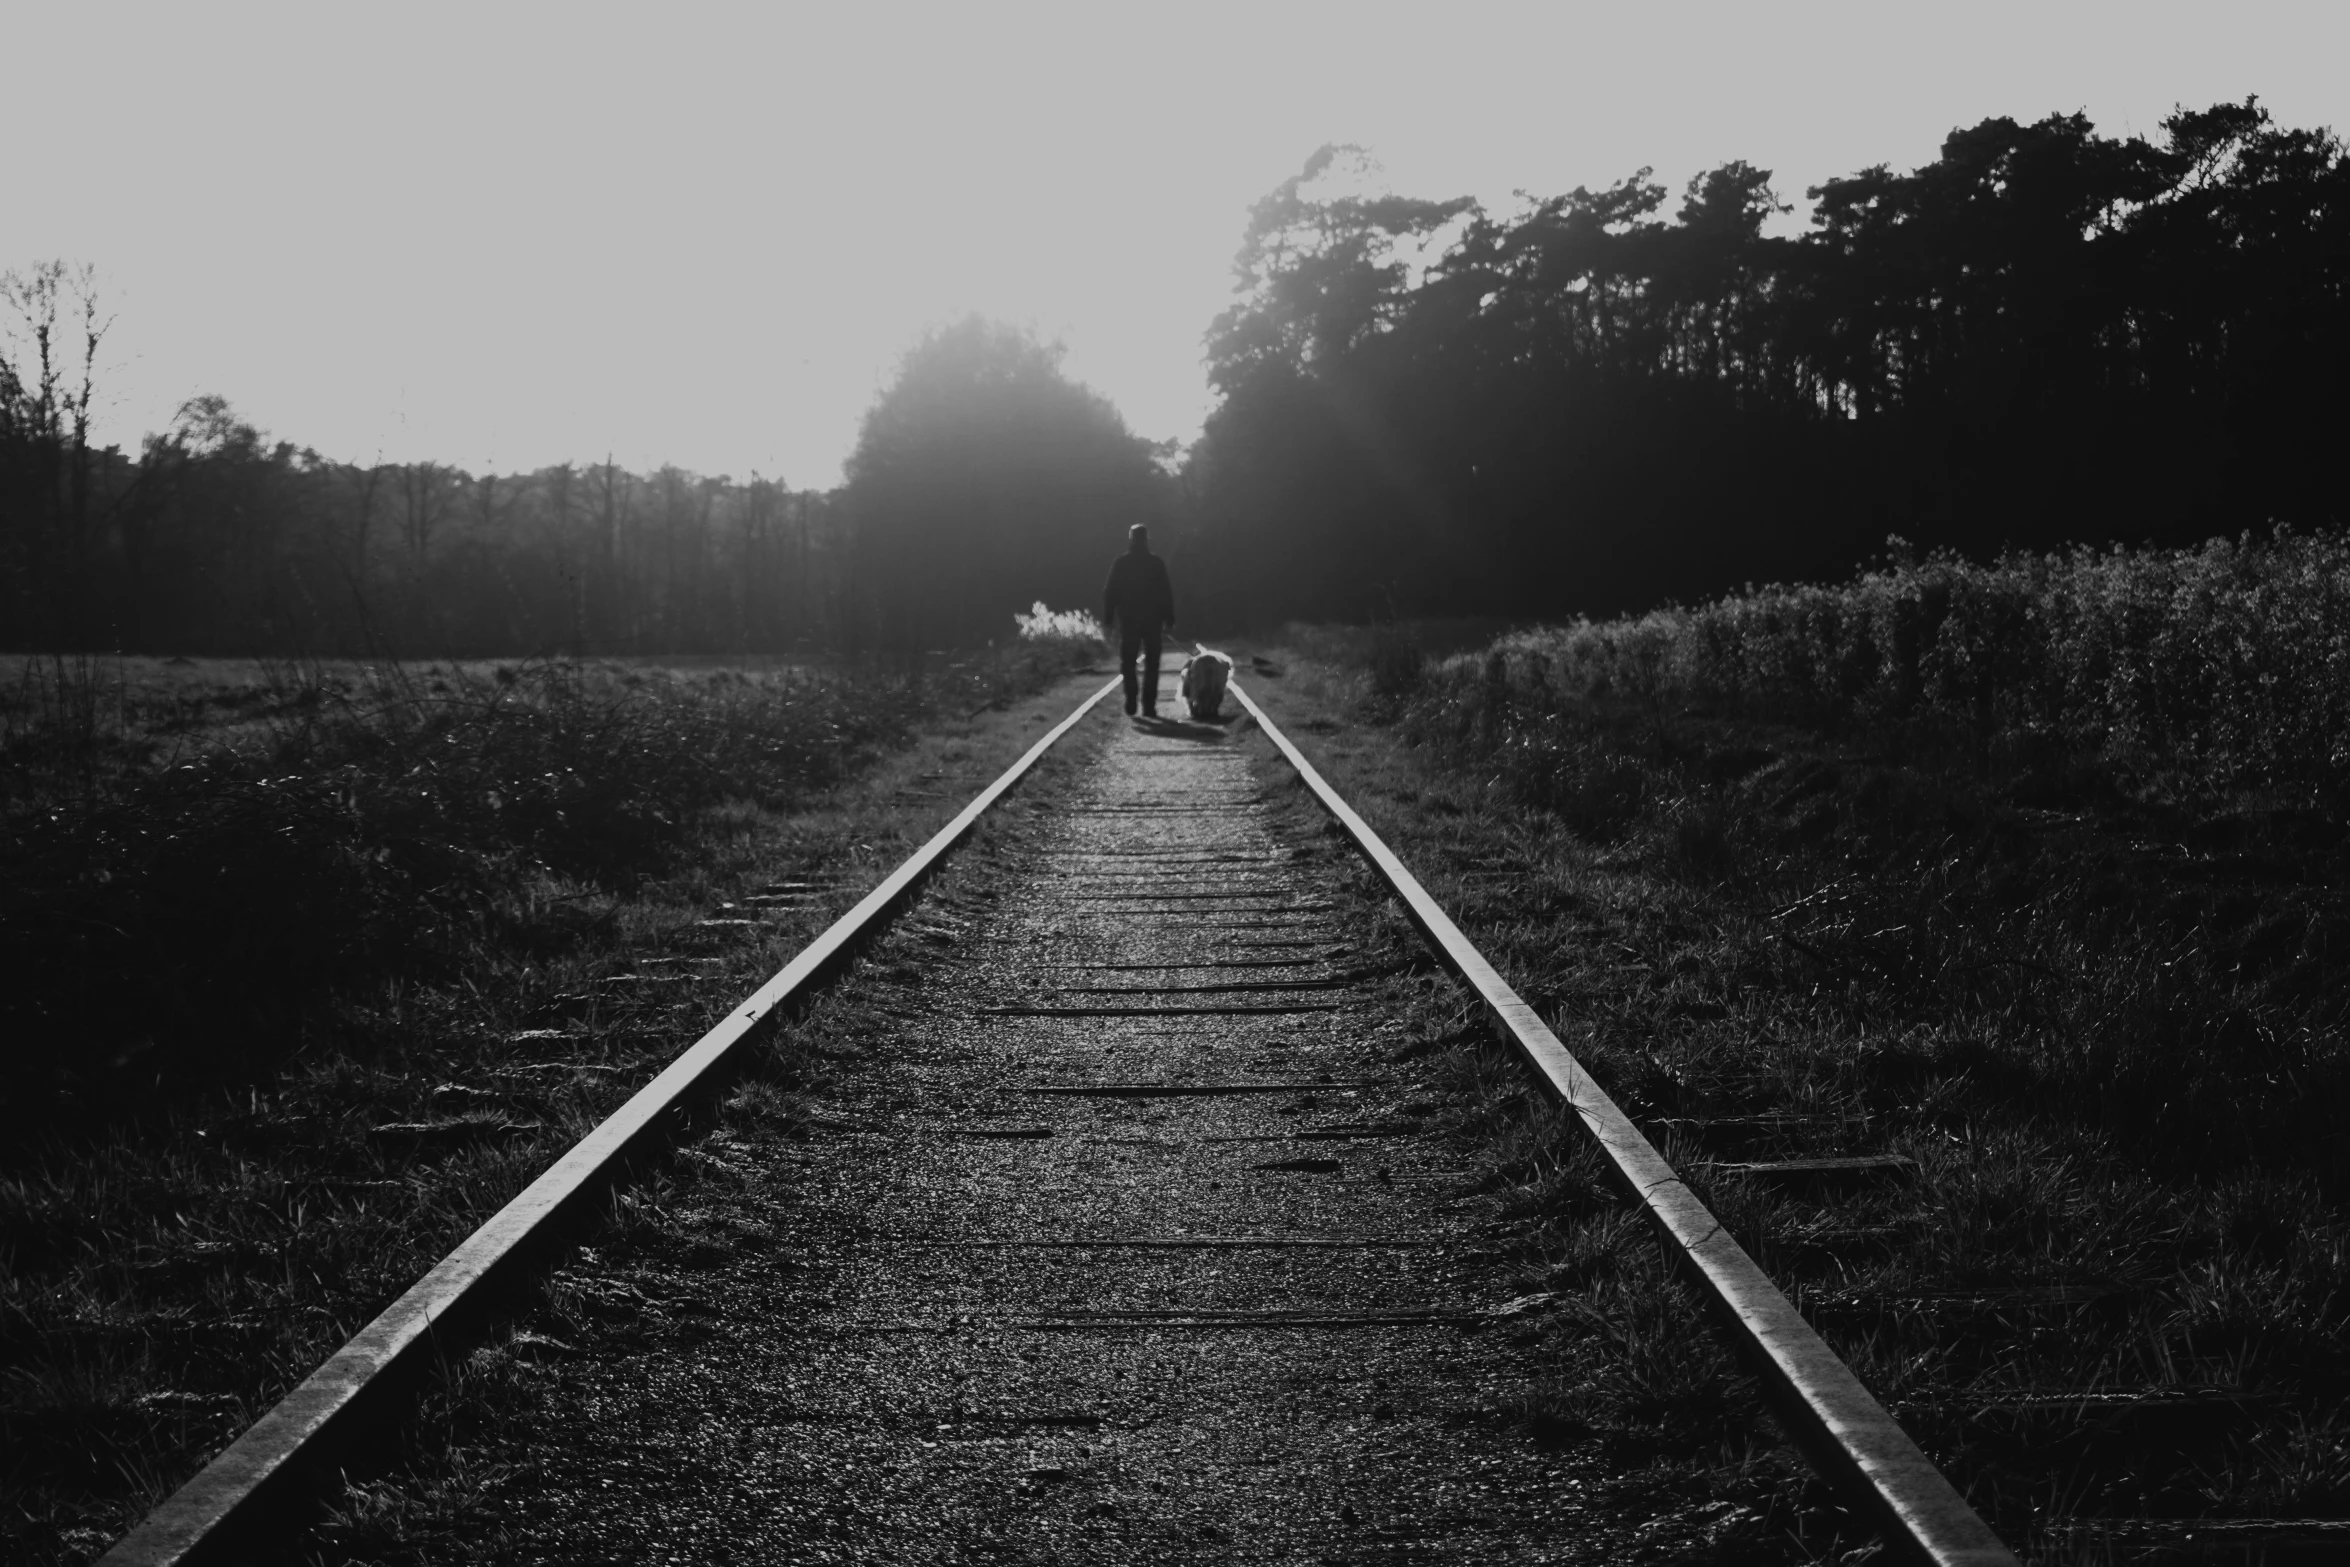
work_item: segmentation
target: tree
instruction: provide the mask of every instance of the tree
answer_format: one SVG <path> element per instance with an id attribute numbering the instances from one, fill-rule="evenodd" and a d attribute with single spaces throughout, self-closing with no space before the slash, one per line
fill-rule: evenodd
<path id="1" fill-rule="evenodd" d="M 1062 373 L 1062 350 L 1022 330 L 974 317 L 929 333 L 902 361 L 894 381 L 865 416 L 843 487 L 854 533 L 854 576 L 868 631 L 899 655 L 1008 635 L 1013 614 L 1041 598 L 1060 606 L 1090 604 L 1129 524 L 1161 518 L 1166 482 L 1146 442 L 1132 435 L 1110 402 Z"/>
<path id="2" fill-rule="evenodd" d="M 397 464 L 401 510 L 399 521 L 401 536 L 407 548 L 411 575 L 420 578 L 430 557 L 432 546 L 454 507 L 458 486 L 456 470 L 432 461 Z"/>
<path id="3" fill-rule="evenodd" d="M 1325 145 L 1292 177 L 1254 205 L 1234 267 L 1237 302 L 1211 324 L 1207 340 L 1210 383 L 1227 395 L 1255 374 L 1299 372 L 1336 363 L 1370 336 L 1392 327 L 1408 296 L 1413 268 L 1403 252 L 1426 246 L 1452 221 L 1477 210 L 1470 197 L 1436 201 L 1357 193 L 1349 188 L 1374 174 L 1368 155 L 1352 145 Z"/>
<path id="4" fill-rule="evenodd" d="M 93 575 L 95 540 L 95 454 L 90 443 L 96 358 L 112 318 L 102 318 L 95 266 L 52 260 L 0 276 L 0 426 L 0 573 L 6 573 L 8 621 L 47 644 L 89 646 L 103 638 Z"/>
<path id="5" fill-rule="evenodd" d="M 371 542 L 376 504 L 384 469 L 380 459 L 374 463 L 346 465 L 343 470 L 351 487 L 355 513 L 351 531 L 352 539 L 349 571 L 352 590 L 363 598 L 367 590 L 371 569 Z"/>
<path id="6" fill-rule="evenodd" d="M 2280 130 L 2250 101 L 2173 115 L 2158 139 L 2101 137 L 2081 114 L 1991 119 L 1952 131 L 1934 161 L 1904 174 L 1879 165 L 1817 187 L 1811 231 L 1795 238 L 1765 232 L 1781 205 L 1764 170 L 1733 161 L 1692 180 L 1676 213 L 1645 169 L 1612 186 L 1538 200 L 1505 219 L 1464 204 L 1369 196 L 1343 188 L 1349 151 L 1327 148 L 1253 209 L 1238 264 L 1241 298 L 1208 330 L 1209 375 L 1221 398 L 1191 459 L 1215 560 L 1248 560 L 1254 615 L 1601 614 L 1720 592 L 1747 580 L 1845 574 L 1891 534 L 1972 553 L 2114 538 L 2179 543 L 2280 520 L 2325 526 L 2350 514 L 2335 448 L 2350 405 L 2338 367 L 2350 352 L 2350 158 L 2330 133 Z"/>

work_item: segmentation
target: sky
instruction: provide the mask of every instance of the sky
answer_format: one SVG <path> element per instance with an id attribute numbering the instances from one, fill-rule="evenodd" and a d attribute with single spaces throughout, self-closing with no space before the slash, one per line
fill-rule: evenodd
<path id="1" fill-rule="evenodd" d="M 1609 184 L 1646 165 L 1671 187 L 1734 157 L 1774 170 L 1782 196 L 1870 164 L 1920 165 L 1958 124 L 2084 110 L 2106 133 L 2154 133 L 2170 109 L 2258 95 L 2283 124 L 2350 129 L 2350 5 L 2337 0 L 1907 3 L 1313 3 L 839 5 L 153 4 L 0 0 L 0 82 L 13 152 L 0 183 L 0 271 L 55 257 L 94 263 L 112 323 L 99 366 L 100 437 L 132 446 L 192 395 L 217 393 L 269 434 L 344 460 L 421 460 L 511 472 L 574 459 L 835 484 L 865 411 L 924 329 L 979 311 L 1064 343 L 1067 370 L 1113 399 L 1139 435 L 1189 440 L 1209 408 L 1200 338 L 1231 297 L 1231 265 L 1250 206 L 1327 141 L 1366 146 L 1398 192 L 1515 207 L 1514 195 Z"/>

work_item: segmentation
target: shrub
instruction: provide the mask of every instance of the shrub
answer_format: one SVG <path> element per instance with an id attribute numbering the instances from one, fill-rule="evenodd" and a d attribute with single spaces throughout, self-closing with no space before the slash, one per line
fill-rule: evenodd
<path id="1" fill-rule="evenodd" d="M 1484 734 L 1497 747 L 1541 714 L 1577 704 L 1687 709 L 1836 730 L 1895 729 L 1954 740 L 1981 756 L 2037 757 L 2050 766 L 2083 759 L 2198 791 L 2259 790 L 2281 803 L 2337 810 L 2350 799 L 2350 534 L 2277 532 L 2266 538 L 2217 539 L 2191 550 L 2078 549 L 1974 564 L 1949 556 L 1897 558 L 1842 585 L 1774 585 L 1623 620 L 1542 628 L 1501 638 L 1490 651 L 1503 657 L 1512 723 Z M 1488 656 L 1449 659 L 1432 673 L 1438 702 L 1463 710 L 1496 706 Z"/>

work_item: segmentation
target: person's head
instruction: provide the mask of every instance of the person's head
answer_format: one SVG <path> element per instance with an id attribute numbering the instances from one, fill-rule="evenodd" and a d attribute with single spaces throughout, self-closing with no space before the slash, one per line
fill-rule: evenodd
<path id="1" fill-rule="evenodd" d="M 1146 553 L 1148 548 L 1148 531 L 1146 525 L 1137 523 L 1129 528 L 1129 552 L 1134 553 Z"/>

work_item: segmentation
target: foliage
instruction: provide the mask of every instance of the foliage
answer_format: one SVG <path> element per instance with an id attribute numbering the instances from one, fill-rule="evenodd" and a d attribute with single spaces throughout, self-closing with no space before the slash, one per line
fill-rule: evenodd
<path id="1" fill-rule="evenodd" d="M 1132 435 L 1108 401 L 1062 374 L 1060 349 L 1019 330 L 973 317 L 931 333 L 906 356 L 895 381 L 868 412 L 846 472 L 843 501 L 854 522 L 858 607 L 882 646 L 898 653 L 986 641 L 1041 587 L 1053 601 L 1090 598 L 1130 524 L 1158 519 L 1164 485 L 1149 444 Z"/>
<path id="2" fill-rule="evenodd" d="M 1530 201 L 1522 211 L 1364 195 L 1361 159 L 1327 147 L 1253 210 L 1238 262 L 1239 299 L 1208 332 L 1209 375 L 1221 398 L 1187 471 L 1222 592 L 1254 616 L 1368 620 L 1375 614 L 1607 614 L 1721 592 L 1744 581 L 1842 575 L 1890 531 L 1974 556 L 2116 536 L 2172 545 L 2281 520 L 2316 527 L 2343 520 L 2333 432 L 2350 419 L 2337 366 L 2350 344 L 2350 161 L 2331 134 L 2280 128 L 2253 102 L 2173 114 L 2156 139 L 2101 137 L 2082 115 L 1988 120 L 1950 134 L 1937 161 L 1903 175 L 1879 166 L 1817 187 L 1809 232 L 1781 237 L 1769 172 L 1735 161 L 1692 180 L 1674 212 L 1646 169 L 1613 186 Z"/>
<path id="3" fill-rule="evenodd" d="M 55 260 L 34 265 L 29 271 L 0 273 L 0 637 L 10 628 L 5 605 L 43 587 L 59 601 L 53 612 L 74 620 L 89 618 L 98 464 L 90 442 L 97 353 L 110 323 L 102 317 L 95 269 Z"/>
<path id="4" fill-rule="evenodd" d="M 1033 658 L 1011 653 L 916 687 L 832 667 L 754 674 L 548 663 L 425 671 L 397 665 L 271 667 L 260 681 L 224 689 L 127 682 L 96 661 L 31 663 L 0 707 L 0 1028 L 13 1042 L 0 1078 L 0 1119 L 60 1119 L 133 1107 L 140 1093 L 239 1075 L 268 1066 L 305 1035 L 331 997 L 355 987 L 445 974 L 476 948 L 537 939 L 516 922 L 516 898 L 533 885 L 584 896 L 626 890 L 687 852 L 703 814 L 730 801 L 783 803 L 832 786 L 930 712 L 990 704 L 1042 672 Z"/>
<path id="5" fill-rule="evenodd" d="M 2028 1079 L 2036 1112 L 2092 1126 L 2139 1158 L 2223 1173 L 2254 1165 L 2335 1185 L 2350 1177 L 2350 1154 L 2329 1108 L 2350 1085 L 2334 936 L 2350 937 L 2329 887 L 2350 847 L 2350 783 L 2340 739 L 2350 638 L 2350 537 L 2285 533 L 2187 551 L 2067 552 L 1975 566 L 1945 558 L 1899 561 L 1842 586 L 1759 589 L 1699 608 L 1512 634 L 1441 664 L 1395 709 L 1408 731 L 1589 843 L 1645 843 L 1678 877 L 1736 887 L 1773 910 L 1767 928 L 1897 1031 L 2007 1007 L 1998 1046 L 1959 1042 L 1982 1091 Z"/>
<path id="6" fill-rule="evenodd" d="M 1514 635 L 1439 663 L 1403 698 L 1373 695 L 1368 639 L 1349 647 L 1343 676 L 1298 657 L 1271 699 L 1295 705 L 1335 686 L 1357 724 L 1292 724 L 1351 799 L 1967 1495 L 2017 1547 L 2069 1561 L 2065 1530 L 2100 1519 L 2337 1514 L 2350 1346 L 2350 1143 L 2337 1108 L 2350 1090 L 2350 991 L 2337 956 L 2350 934 L 2340 891 L 2350 820 L 2316 736 L 2324 713 L 2270 743 L 2249 732 L 2293 700 L 2269 675 L 2326 706 L 2343 540 L 2291 535 L 2193 550 L 2016 556 L 1993 567 L 1904 559 L 1838 589 L 1760 590 L 1693 611 Z M 1553 1414 L 1610 1441 L 1675 1439 L 1696 1452 L 1739 1428 L 1707 1413 L 1718 1373 L 1682 1360 L 1677 1411 L 1597 1376 L 1593 1357 L 1568 1344 Z M 1564 1234 L 1531 1287 L 1566 1290 L 1623 1321 L 1596 1237 Z M 1912 1159 L 1908 1175 L 1810 1185 L 1741 1164 L 1856 1153 Z M 1946 589 L 1944 629 L 1897 656 L 1893 633 Z M 1955 655 L 1985 642 L 2023 649 L 1986 688 Z M 1976 635 L 2021 619 L 2043 631 Z"/>
<path id="7" fill-rule="evenodd" d="M 975 317 L 926 336 L 867 415 L 842 489 L 828 496 L 792 491 L 776 480 L 562 464 L 526 474 L 473 473 L 431 461 L 348 463 L 265 436 L 218 396 L 195 397 L 135 455 L 88 448 L 89 373 L 70 385 L 56 363 L 76 300 L 94 313 L 94 281 L 55 264 L 0 286 L 0 306 L 17 305 L 30 350 L 0 345 L 0 647 L 207 654 L 517 656 L 887 650 L 897 655 L 988 643 L 1041 586 L 1054 601 L 1085 601 L 1131 522 L 1164 522 L 1174 499 L 1159 448 L 1132 436 L 1108 401 L 1062 374 L 1059 348 Z"/>
<path id="8" fill-rule="evenodd" d="M 1506 669 L 1504 702 L 1615 701 L 1797 723 L 1838 731 L 1899 729 L 1949 739 L 1973 754 L 2044 768 L 2059 760 L 2102 765 L 2121 777 L 2203 798 L 2250 790 L 2288 807 L 2350 807 L 2350 534 L 2278 530 L 2265 538 L 2216 539 L 2196 548 L 2012 553 L 1980 566 L 1947 554 L 1900 558 L 1838 586 L 1772 586 L 1619 621 L 1539 629 L 1499 639 L 1489 655 Z M 1455 690 L 1487 682 L 1487 665 L 1456 662 L 1447 668 Z"/>
<path id="9" fill-rule="evenodd" d="M 92 452 L 78 402 L 89 382 L 37 396 L 13 379 L 8 354 L 0 349 L 0 647 L 208 654 L 518 655 L 786 651 L 838 639 L 846 558 L 838 516 L 821 498 L 754 475 L 748 483 L 666 467 L 640 475 L 606 464 L 554 466 L 526 474 L 470 473 L 438 462 L 342 462 L 264 435 L 216 395 L 194 398 L 133 457 L 113 448 Z"/>
<path id="10" fill-rule="evenodd" d="M 435 796 L 455 873 L 436 908 L 364 877 L 378 850 L 410 866 L 415 846 L 294 817 L 217 847 L 260 854 L 331 935 L 349 912 L 315 896 L 319 863 L 340 853 L 385 942 L 371 967 L 322 939 L 286 958 L 326 957 L 331 979 L 262 958 L 232 987 L 192 988 L 177 942 L 228 944 L 214 928 L 274 919 L 266 898 L 229 905 L 203 876 L 181 878 L 176 926 L 155 917 L 174 889 L 149 876 L 126 895 L 125 967 L 99 977 L 149 1007 L 150 1047 L 115 1067 L 117 1014 L 101 991 L 71 1057 L 51 1034 L 29 1036 L 66 1069 L 0 1124 L 0 1552 L 0 1560 L 65 1566 L 90 1561 L 399 1293 L 774 972 L 780 955 L 815 937 L 1025 748 L 1060 700 L 1019 701 L 1061 678 L 1061 659 L 1017 648 L 906 682 L 837 669 L 783 675 L 638 666 L 308 670 L 141 660 L 57 662 L 7 688 L 5 800 L 38 786 L 59 822 L 81 818 L 85 787 L 121 809 L 137 785 L 194 758 L 280 803 L 283 739 L 344 755 L 365 828 L 410 785 Z M 566 747 L 604 744 L 640 753 L 572 765 L 626 823 L 660 807 L 641 857 L 607 862 L 592 844 L 547 843 L 544 816 L 505 814 L 503 773 L 526 784 Z M 628 780 L 691 779 L 701 767 L 738 774 L 715 807 L 681 812 L 627 794 Z M 52 997 L 64 984 L 21 963 L 14 922 L 0 926 L 0 983 Z M 25 1089 L 23 1012 L 7 1020 L 7 1093 Z M 911 719 L 918 732 L 885 754 L 857 738 Z M 148 837 L 185 830 L 193 811 L 122 825 Z M 419 1417 L 436 1436 L 468 1416 L 442 1402 Z M 771 772 L 776 741 L 819 765 Z M 486 781 L 502 798 L 462 800 Z"/>

